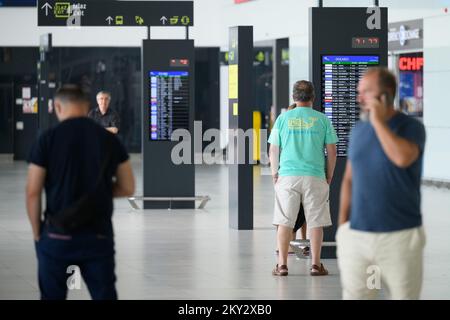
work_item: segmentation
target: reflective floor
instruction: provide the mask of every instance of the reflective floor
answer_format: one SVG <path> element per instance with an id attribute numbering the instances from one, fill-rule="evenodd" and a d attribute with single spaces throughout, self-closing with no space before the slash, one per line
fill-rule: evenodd
<path id="1" fill-rule="evenodd" d="M 276 261 L 275 251 L 275 232 L 271 223 L 273 203 L 273 192 L 270 176 L 260 175 L 260 168 L 255 169 L 254 211 L 255 227 L 254 231 L 242 231 L 230 230 L 228 226 L 228 172 L 226 166 L 197 166 L 197 195 L 209 195 L 212 199 L 203 210 L 157 210 L 133 211 L 125 199 L 115 200 L 114 222 L 116 237 L 117 288 L 120 299 L 341 299 L 341 289 L 336 260 L 323 260 L 331 275 L 326 277 L 309 277 L 309 260 L 298 260 L 294 257 L 289 258 L 289 276 L 282 278 L 272 277 L 271 271 Z M 24 197 L 26 166 L 25 162 L 14 162 L 0 158 L 0 299 L 38 299 L 39 295 L 36 277 L 36 262 L 30 227 L 26 215 Z M 422 299 L 450 299 L 450 190 L 423 186 L 423 210 L 427 241 L 425 253 L 425 270 Z M 138 188 L 136 194 L 142 194 L 142 180 L 140 156 L 135 155 L 133 159 Z M 90 299 L 89 295 L 83 282 L 81 290 L 70 290 L 69 299 Z"/>

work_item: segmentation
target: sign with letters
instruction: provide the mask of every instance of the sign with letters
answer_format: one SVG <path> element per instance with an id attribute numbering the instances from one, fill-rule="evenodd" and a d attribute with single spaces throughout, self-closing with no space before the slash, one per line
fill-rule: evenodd
<path id="1" fill-rule="evenodd" d="M 193 26 L 193 1 L 110 1 L 106 2 L 101 0 L 39 0 L 37 9 L 38 13 L 38 26 L 67 26 L 71 27 L 92 26 L 119 27 L 142 26 L 173 26 L 184 27 Z"/>

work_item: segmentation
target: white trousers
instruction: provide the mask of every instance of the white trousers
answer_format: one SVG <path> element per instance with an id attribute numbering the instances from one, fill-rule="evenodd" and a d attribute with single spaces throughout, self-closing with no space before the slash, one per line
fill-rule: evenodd
<path id="1" fill-rule="evenodd" d="M 390 298 L 395 300 L 404 299 L 419 299 L 422 285 L 423 271 L 423 249 L 425 245 L 425 235 L 423 227 L 391 232 L 367 232 L 350 229 L 350 225 L 348 221 L 339 227 L 336 234 L 338 263 L 343 291 L 342 295 L 344 300 L 365 299 L 376 299 L 381 288 L 386 289 Z"/>

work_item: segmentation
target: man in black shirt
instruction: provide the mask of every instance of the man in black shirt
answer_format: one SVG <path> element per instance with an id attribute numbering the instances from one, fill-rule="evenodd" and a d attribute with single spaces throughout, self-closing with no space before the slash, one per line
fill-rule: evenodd
<path id="1" fill-rule="evenodd" d="M 113 197 L 131 196 L 134 192 L 134 179 L 128 155 L 125 149 L 118 139 L 86 116 L 89 108 L 88 99 L 77 86 L 64 86 L 58 90 L 55 96 L 55 108 L 60 124 L 42 133 L 34 144 L 28 159 L 29 165 L 26 194 L 27 211 L 32 228 L 37 253 L 39 286 L 42 299 L 66 299 L 69 282 L 73 279 L 70 273 L 75 270 L 83 276 L 93 299 L 118 299 L 115 288 L 113 227 L 111 221 L 113 210 Z M 94 195 L 93 206 L 97 209 L 88 211 L 93 213 L 90 221 L 80 225 L 75 230 L 62 228 L 53 222 L 65 216 L 68 210 L 75 208 L 86 195 Z M 41 203 L 41 195 L 45 186 L 46 206 L 42 222 Z"/>
<path id="2" fill-rule="evenodd" d="M 108 107 L 111 100 L 111 96 L 109 92 L 101 91 L 97 94 L 96 99 L 98 104 L 97 108 L 93 109 L 89 112 L 88 117 L 94 120 L 103 127 L 112 133 L 117 134 L 120 128 L 120 118 L 117 112 Z"/>

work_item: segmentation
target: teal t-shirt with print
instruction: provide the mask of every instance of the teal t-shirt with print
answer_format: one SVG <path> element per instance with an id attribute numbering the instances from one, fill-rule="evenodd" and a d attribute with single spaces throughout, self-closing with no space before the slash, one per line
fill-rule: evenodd
<path id="1" fill-rule="evenodd" d="M 325 164 L 324 145 L 337 143 L 338 138 L 330 120 L 322 113 L 315 110 L 310 107 L 298 107 L 280 115 L 276 120 L 268 141 L 269 143 L 280 147 L 280 163 L 279 176 L 313 176 L 325 179 Z"/>

